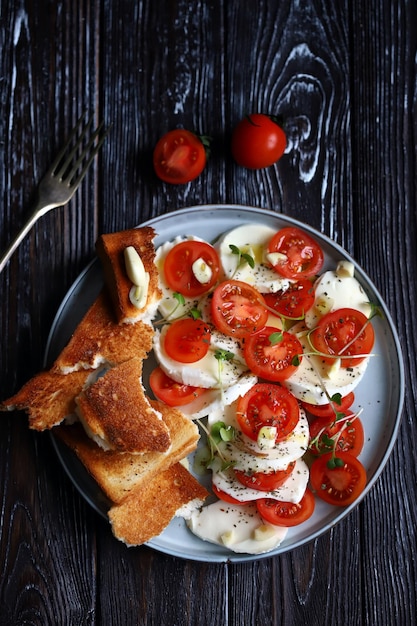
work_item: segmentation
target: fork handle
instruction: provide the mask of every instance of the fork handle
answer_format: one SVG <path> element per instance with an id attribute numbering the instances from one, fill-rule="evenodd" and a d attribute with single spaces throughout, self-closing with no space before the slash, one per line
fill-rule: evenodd
<path id="1" fill-rule="evenodd" d="M 37 205 L 32 213 L 31 217 L 27 221 L 9 245 L 5 252 L 3 254 L 0 259 L 0 274 L 10 258 L 14 252 L 21 242 L 37 221 L 41 215 L 45 214 L 51 207 L 52 209 L 54 205 L 50 206 L 46 206 L 41 207 Z"/>

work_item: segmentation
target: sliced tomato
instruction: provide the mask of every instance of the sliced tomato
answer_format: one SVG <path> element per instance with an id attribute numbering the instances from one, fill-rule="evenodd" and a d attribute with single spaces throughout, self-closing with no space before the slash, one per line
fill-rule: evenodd
<path id="1" fill-rule="evenodd" d="M 273 265 L 274 269 L 281 275 L 287 278 L 294 279 L 308 278 L 318 273 L 323 265 L 324 259 L 323 251 L 317 242 L 306 233 L 297 227 L 291 226 L 282 229 L 275 234 L 269 243 L 268 249 L 269 253 L 279 253 L 276 261 Z"/>
<path id="2" fill-rule="evenodd" d="M 228 503 L 233 504 L 240 505 L 244 505 L 249 503 L 249 501 L 241 501 L 236 499 L 228 494 L 222 490 L 220 490 L 213 482 L 212 486 L 212 490 L 215 496 L 219 498 L 221 500 Z"/>
<path id="3" fill-rule="evenodd" d="M 299 503 L 283 502 L 268 498 L 260 499 L 256 501 L 258 511 L 262 518 L 267 522 L 274 525 L 286 527 L 290 527 L 298 525 L 310 518 L 314 511 L 315 505 L 315 500 L 313 495 L 308 488 Z"/>
<path id="4" fill-rule="evenodd" d="M 265 426 L 271 426 L 277 428 L 276 442 L 285 440 L 295 427 L 299 419 L 299 407 L 296 398 L 284 387 L 277 384 L 261 383 L 257 383 L 238 399 L 236 415 L 238 423 L 243 433 L 253 440 L 257 441 L 259 430 Z"/>
<path id="5" fill-rule="evenodd" d="M 362 423 L 359 418 L 351 414 L 336 420 L 334 413 L 332 417 L 317 417 L 310 425 L 310 443 L 309 450 L 316 456 L 335 451 L 336 457 L 340 451 L 344 452 L 348 452 L 354 456 L 358 456 L 362 450 L 364 443 L 364 431 Z"/>
<path id="6" fill-rule="evenodd" d="M 178 243 L 169 251 L 165 259 L 163 270 L 166 282 L 171 289 L 187 297 L 197 297 L 209 291 L 217 281 L 219 273 L 220 265 L 219 257 L 214 247 L 205 242 L 193 241 L 192 240 Z M 205 264 L 208 268 L 207 275 L 204 279 L 205 282 L 200 282 L 193 268 L 194 262 L 201 266 Z"/>
<path id="7" fill-rule="evenodd" d="M 259 472 L 255 472 L 247 473 L 243 471 L 234 469 L 234 473 L 238 481 L 246 487 L 261 491 L 272 491 L 281 487 L 291 474 L 295 466 L 295 462 L 291 462 L 284 470 L 278 470 L 267 473 Z"/>
<path id="8" fill-rule="evenodd" d="M 302 359 L 303 349 L 301 343 L 295 335 L 288 332 L 277 331 L 276 328 L 266 326 L 261 330 L 248 336 L 245 340 L 244 349 L 244 357 L 248 365 L 252 372 L 264 379 L 275 382 L 286 380 L 294 373 Z"/>
<path id="9" fill-rule="evenodd" d="M 192 132 L 182 129 L 175 129 L 167 133 L 161 137 L 154 148 L 153 157 L 153 163 L 156 174 L 163 181 L 173 184 L 182 184 L 193 180 L 200 175 L 206 164 L 206 153 L 204 145 L 200 138 Z"/>
<path id="10" fill-rule="evenodd" d="M 301 402 L 301 404 L 306 411 L 312 415 L 318 417 L 323 417 L 334 418 L 337 413 L 346 413 L 353 403 L 355 398 L 354 392 L 349 392 L 346 396 L 342 397 L 339 402 L 335 401 L 322 405 L 315 405 L 305 402 Z"/>
<path id="11" fill-rule="evenodd" d="M 217 329 L 227 335 L 242 338 L 264 327 L 268 318 L 268 314 L 263 296 L 253 287 L 245 282 L 233 280 L 227 280 L 218 285 L 214 291 L 211 306 L 212 319 Z"/>
<path id="12" fill-rule="evenodd" d="M 348 368 L 352 367 L 361 363 L 371 351 L 374 343 L 374 331 L 372 325 L 364 314 L 354 309 L 347 308 L 343 308 L 328 313 L 321 318 L 315 330 L 311 335 L 311 339 L 315 349 L 321 353 L 331 355 L 330 358 L 323 357 L 324 361 L 330 364 L 333 362 L 335 357 L 341 357 L 341 367 Z M 355 358 L 355 355 L 362 355 Z"/>
<path id="13" fill-rule="evenodd" d="M 168 356 L 173 359 L 182 363 L 190 363 L 198 361 L 204 357 L 208 351 L 210 343 L 210 329 L 201 319 L 184 318 L 174 322 L 169 326 L 164 338 L 164 348 Z"/>
<path id="14" fill-rule="evenodd" d="M 182 406 L 188 404 L 208 390 L 203 388 L 190 386 L 178 382 L 169 377 L 159 366 L 151 372 L 149 379 L 150 386 L 156 398 L 160 400 L 169 406 Z"/>
<path id="15" fill-rule="evenodd" d="M 329 453 L 317 458 L 312 464 L 310 470 L 310 482 L 314 493 L 323 500 L 333 505 L 346 506 L 355 501 L 363 491 L 365 487 L 367 478 L 365 469 L 359 460 L 351 454 L 346 452 L 338 452 L 336 457 L 341 464 L 334 467 L 329 467 L 329 461 L 332 465 L 333 454 Z"/>
<path id="16" fill-rule="evenodd" d="M 309 279 L 301 279 L 289 284 L 289 287 L 285 290 L 274 293 L 263 294 L 267 305 L 279 315 L 291 319 L 303 319 L 307 311 L 312 307 L 315 298 L 313 285 Z"/>

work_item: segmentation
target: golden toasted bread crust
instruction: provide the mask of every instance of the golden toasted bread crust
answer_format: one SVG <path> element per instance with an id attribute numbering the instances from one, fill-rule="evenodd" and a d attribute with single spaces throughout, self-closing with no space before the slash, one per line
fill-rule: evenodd
<path id="1" fill-rule="evenodd" d="M 126 230 L 115 233 L 101 235 L 96 242 L 96 251 L 102 263 L 105 277 L 105 281 L 111 295 L 116 315 L 119 322 L 135 321 L 141 317 L 147 308 L 162 297 L 162 293 L 159 287 L 158 271 L 154 263 L 155 255 L 155 249 L 153 243 L 155 232 L 153 228 L 147 226 L 139 228 Z M 134 247 L 141 258 L 146 272 L 148 272 L 150 277 L 146 305 L 141 309 L 136 308 L 129 299 L 129 293 L 132 287 L 132 283 L 126 273 L 124 257 L 124 250 L 130 246 Z"/>
<path id="2" fill-rule="evenodd" d="M 146 452 L 166 452 L 172 443 L 167 426 L 151 405 L 145 394 L 141 380 L 142 370 L 142 359 L 134 358 L 110 369 L 94 383 L 83 391 L 76 399 L 78 405 L 79 413 L 91 434 L 101 440 L 100 445 L 121 452 L 141 453 Z"/>
<path id="3" fill-rule="evenodd" d="M 145 481 L 149 480 L 156 474 L 182 459 L 196 448 L 199 437 L 198 426 L 175 409 L 171 409 L 159 402 L 152 402 L 153 407 L 160 412 L 165 423 L 169 429 L 172 444 L 169 453 L 151 452 L 140 455 L 103 450 L 88 437 L 80 424 L 75 424 L 71 426 L 58 426 L 53 432 L 69 447 L 75 452 L 80 460 L 110 500 L 115 503 L 120 503 L 133 491 Z"/>
<path id="4" fill-rule="evenodd" d="M 195 502 L 195 506 L 200 506 L 209 494 L 198 482 L 181 464 L 177 463 L 166 470 L 154 476 L 152 480 L 145 482 L 120 504 L 112 507 L 108 514 L 114 535 L 129 546 L 139 545 L 148 541 L 162 532 L 173 518 L 180 507 L 188 503 Z"/>
<path id="5" fill-rule="evenodd" d="M 51 428 L 59 424 L 70 416 L 74 416 L 76 411 L 75 396 L 81 392 L 88 376 L 89 372 L 84 371 L 74 372 L 66 376 L 47 371 L 35 375 L 13 396 L 0 404 L 0 411 L 23 410 L 27 412 L 29 417 L 29 428 L 40 431 Z"/>
<path id="6" fill-rule="evenodd" d="M 109 296 L 103 291 L 99 295 L 75 330 L 70 340 L 58 357 L 52 367 L 53 371 L 66 374 L 70 372 L 85 369 L 94 369 L 105 363 L 113 365 L 121 363 L 135 357 L 145 359 L 152 347 L 153 329 L 147 324 L 140 321 L 135 324 L 120 324 L 116 321 Z"/>

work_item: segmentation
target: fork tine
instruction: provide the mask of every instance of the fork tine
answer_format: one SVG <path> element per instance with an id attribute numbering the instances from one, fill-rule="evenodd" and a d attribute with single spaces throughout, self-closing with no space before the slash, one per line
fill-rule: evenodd
<path id="1" fill-rule="evenodd" d="M 87 132 L 93 121 L 94 115 L 91 115 L 79 133 L 79 129 L 86 115 L 86 111 L 78 120 L 72 132 L 66 145 L 60 152 L 50 170 L 51 175 L 58 178 L 62 181 L 67 180 L 68 186 L 78 186 L 86 174 L 88 168 L 103 143 L 109 131 L 108 127 L 94 147 L 94 143 L 99 136 L 103 128 L 104 123 L 103 121 L 92 134 L 86 146 L 83 147 L 81 154 L 77 157 L 77 152 L 84 140 L 87 136 Z M 79 168 L 87 156 L 89 157 L 78 176 L 76 176 Z M 74 138 L 77 138 L 75 144 L 71 147 Z M 71 162 L 76 157 L 75 163 Z M 70 150 L 70 152 L 66 154 Z"/>
<path id="2" fill-rule="evenodd" d="M 55 175 L 58 169 L 61 164 L 64 157 L 68 150 L 71 146 L 73 139 L 78 136 L 79 128 L 82 124 L 87 114 L 87 111 L 84 111 L 77 121 L 69 136 L 66 144 L 62 148 L 51 165 L 48 172 L 53 175 Z M 92 116 L 87 123 L 81 134 L 85 131 L 92 119 Z"/>
<path id="3" fill-rule="evenodd" d="M 101 147 L 110 129 L 108 127 L 104 133 L 100 136 L 104 123 L 102 122 L 94 132 L 91 137 L 88 143 L 68 174 L 68 184 L 76 186 L 80 184 L 87 172 L 89 166 Z M 77 172 L 80 166 L 86 158 L 88 157 L 78 175 Z M 94 145 L 97 137 L 99 137 L 99 141 Z"/>

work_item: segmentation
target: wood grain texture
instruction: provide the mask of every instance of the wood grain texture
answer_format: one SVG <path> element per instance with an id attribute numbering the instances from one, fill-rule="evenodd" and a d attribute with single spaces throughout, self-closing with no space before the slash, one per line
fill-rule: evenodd
<path id="1" fill-rule="evenodd" d="M 407 392 L 405 409 L 397 443 L 379 481 L 355 511 L 323 536 L 290 553 L 245 564 L 201 564 L 170 557 L 146 548 L 129 549 L 113 539 L 108 523 L 95 514 L 73 488 L 55 456 L 48 437 L 29 433 L 24 415 L 3 415 L 0 421 L 0 625 L 18 624 L 207 625 L 252 624 L 261 626 L 415 624 L 417 617 L 416 529 L 417 476 L 415 459 L 417 330 L 413 320 L 416 296 L 417 59 L 417 6 L 410 0 L 334 2 L 330 0 L 240 2 L 236 0 L 108 1 L 24 0 L 3 3 L 0 14 L 0 245 L 3 249 L 21 224 L 34 198 L 35 186 L 82 111 L 87 108 L 113 127 L 100 155 L 70 205 L 46 216 L 33 229 L 0 277 L 0 390 L 2 398 L 12 393 L 41 367 L 50 324 L 69 286 L 93 255 L 97 234 L 127 228 L 176 208 L 205 203 L 236 203 L 270 208 L 306 222 L 344 246 L 371 276 L 395 319 L 404 351 Z M 230 133 L 240 117 L 255 109 L 284 116 L 289 147 L 279 163 L 265 171 L 246 171 L 233 164 L 229 150 Z M 151 166 L 152 148 L 162 133 L 179 125 L 213 137 L 210 164 L 197 181 L 177 188 L 157 181 Z"/>

